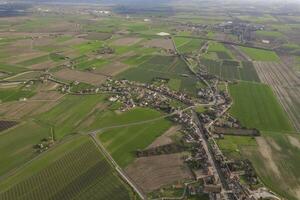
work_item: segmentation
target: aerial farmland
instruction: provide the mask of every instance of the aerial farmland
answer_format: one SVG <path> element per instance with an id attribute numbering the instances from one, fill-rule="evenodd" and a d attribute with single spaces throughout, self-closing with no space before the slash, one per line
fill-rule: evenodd
<path id="1" fill-rule="evenodd" d="M 282 199 L 295 200 L 300 199 L 300 40 L 300 4 L 292 0 L 282 3 L 260 1 L 200 1 L 160 0 L 153 2 L 148 0 L 76 1 L 20 0 L 0 1 L 0 200 L 162 200 L 167 199 L 200 200 Z"/>

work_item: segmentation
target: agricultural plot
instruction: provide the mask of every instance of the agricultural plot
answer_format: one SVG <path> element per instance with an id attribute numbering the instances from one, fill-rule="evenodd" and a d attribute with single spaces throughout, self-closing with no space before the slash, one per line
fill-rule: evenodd
<path id="1" fill-rule="evenodd" d="M 139 149 L 144 149 L 150 144 L 158 137 L 162 134 L 171 126 L 171 122 L 167 120 L 162 118 L 160 120 L 161 115 L 158 111 L 147 109 L 138 108 L 122 114 L 117 114 L 111 111 L 109 112 L 107 111 L 103 113 L 99 112 L 96 116 L 96 120 L 91 126 L 99 129 L 104 131 L 99 133 L 99 138 L 104 145 L 114 158 L 121 167 L 125 167 L 133 161 L 135 157 L 135 151 Z"/>
<path id="2" fill-rule="evenodd" d="M 202 58 L 201 61 L 202 65 L 204 65 L 205 69 L 206 70 L 211 74 L 216 75 L 225 80 L 240 80 L 247 81 L 260 82 L 260 80 L 254 67 L 252 63 L 247 61 L 241 62 L 241 63 L 236 61 L 230 60 L 225 60 L 222 62 L 217 61 L 204 58 Z"/>
<path id="3" fill-rule="evenodd" d="M 59 200 L 64 199 L 110 199 L 114 200 L 125 199 L 123 200 L 130 199 L 130 195 L 126 187 L 117 176 L 113 169 L 96 147 L 93 142 L 81 137 L 65 144 L 61 145 L 52 151 L 36 160 L 20 172 L 16 175 L 8 179 L 3 185 L 13 183 L 13 179 L 20 180 L 0 193 L 0 199 L 6 200 L 15 199 L 29 199 L 33 200 L 38 199 L 55 199 Z M 29 171 L 35 167 L 35 172 Z M 42 162 L 46 160 L 46 164 Z"/>
<path id="4" fill-rule="evenodd" d="M 257 151 L 249 151 L 250 155 L 247 154 L 256 169 L 264 184 L 275 192 L 279 194 L 283 197 L 287 199 L 295 200 L 299 198 L 300 186 L 299 178 L 300 176 L 298 168 L 300 162 L 299 151 L 300 139 L 298 135 L 294 135 L 275 133 L 264 133 L 267 135 L 264 137 L 257 138 L 257 142 L 258 146 Z"/>
<path id="5" fill-rule="evenodd" d="M 230 111 L 230 113 L 238 119 L 239 119 L 243 126 L 250 128 L 256 128 L 262 131 L 283 131 L 290 132 L 294 130 L 285 112 L 280 105 L 270 87 L 266 85 L 254 83 L 246 82 L 241 82 L 237 84 L 230 85 L 229 89 L 234 103 Z"/>
<path id="6" fill-rule="evenodd" d="M 106 77 L 102 75 L 96 74 L 90 72 L 86 72 L 75 70 L 73 70 L 66 68 L 54 73 L 54 76 L 62 80 L 72 81 L 76 81 L 85 83 L 93 85 L 99 85 L 105 81 L 107 77 Z"/>
<path id="7" fill-rule="evenodd" d="M 229 60 L 234 59 L 234 57 L 230 50 L 226 48 L 223 44 L 215 42 L 210 42 L 209 45 L 207 53 L 205 54 L 204 55 L 205 58 L 215 58 L 219 60 Z"/>
<path id="8" fill-rule="evenodd" d="M 176 183 L 175 182 L 194 178 L 189 169 L 182 158 L 184 154 L 180 153 L 176 153 L 178 154 L 173 154 L 154 156 L 137 158 L 135 161 L 126 168 L 126 171 L 131 178 L 142 188 L 144 192 L 148 193 L 158 189 L 164 186 Z"/>
<path id="9" fill-rule="evenodd" d="M 50 128 L 45 127 L 38 124 L 32 121 L 30 121 L 19 125 L 14 128 L 8 130 L 1 133 L 0 138 L 0 151 L 1 155 L 0 162 L 4 164 L 1 165 L 0 174 L 1 176 L 16 168 L 20 166 L 37 155 L 36 151 L 33 147 L 37 144 L 43 139 L 51 136 Z"/>
<path id="10" fill-rule="evenodd" d="M 89 96 L 68 96 L 59 104 L 47 112 L 46 112 L 38 116 L 37 115 L 37 119 L 43 123 L 54 128 L 54 135 L 57 140 L 67 135 L 74 133 L 76 129 L 80 124 L 93 110 L 95 106 L 103 101 L 104 96 L 94 95 Z"/>
<path id="11" fill-rule="evenodd" d="M 243 52 L 249 56 L 252 60 L 257 61 L 270 61 L 279 62 L 280 60 L 280 59 L 277 54 L 273 51 L 266 50 L 253 48 L 247 47 L 239 47 Z"/>
<path id="12" fill-rule="evenodd" d="M 0 72 L 3 72 L 9 74 L 15 74 L 23 72 L 27 70 L 28 70 L 28 69 L 17 66 L 5 64 L 4 63 L 0 63 Z"/>
<path id="13" fill-rule="evenodd" d="M 182 37 L 175 37 L 174 40 L 176 47 L 179 52 L 184 54 L 185 53 L 192 53 L 194 51 L 200 50 L 204 43 L 204 41 L 199 39 L 188 38 Z"/>
<path id="14" fill-rule="evenodd" d="M 28 98 L 32 97 L 35 93 L 34 91 L 26 89 L 23 89 L 18 87 L 18 88 L 0 89 L 0 102 L 4 102 L 17 101 L 24 98 Z"/>
<path id="15" fill-rule="evenodd" d="M 300 128 L 300 81 L 298 76 L 294 73 L 293 69 L 291 69 L 283 63 L 265 62 L 255 62 L 255 67 L 258 72 L 260 79 L 265 83 L 271 86 L 273 90 L 278 98 L 280 102 L 286 111 L 294 126 L 299 132 Z"/>
<path id="16" fill-rule="evenodd" d="M 0 132 L 1 132 L 12 127 L 16 126 L 18 123 L 19 122 L 14 121 L 10 121 L 0 120 Z"/>
<path id="17" fill-rule="evenodd" d="M 197 79 L 192 73 L 187 66 L 183 61 L 176 57 L 160 56 L 153 56 L 153 57 L 137 67 L 129 69 L 116 76 L 121 79 L 123 78 L 131 80 L 142 82 L 150 82 L 157 78 L 168 79 L 166 80 L 173 79 L 177 79 L 181 82 L 179 91 L 184 91 L 191 94 L 195 94 L 196 91 Z"/>
<path id="18" fill-rule="evenodd" d="M 12 119 L 16 120 L 28 117 L 32 117 L 33 116 L 47 111 L 59 103 L 59 99 L 63 97 L 63 95 L 57 92 L 53 91 L 49 91 L 45 92 L 38 92 L 37 94 L 30 98 L 25 101 L 20 101 L 6 102 L 1 104 L 0 107 L 0 115 L 5 116 L 6 119 Z"/>
<path id="19" fill-rule="evenodd" d="M 172 39 L 166 38 L 157 38 L 155 39 L 151 39 L 145 42 L 144 44 L 146 47 L 157 48 L 168 50 L 174 50 L 174 47 Z"/>

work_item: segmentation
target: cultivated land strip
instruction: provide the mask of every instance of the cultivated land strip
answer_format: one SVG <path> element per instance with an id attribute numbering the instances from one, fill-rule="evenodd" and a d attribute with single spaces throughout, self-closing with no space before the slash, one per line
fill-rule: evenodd
<path id="1" fill-rule="evenodd" d="M 292 70 L 282 63 L 268 62 L 254 62 L 254 65 L 262 82 L 270 85 L 277 96 L 280 102 L 287 113 L 297 131 L 300 131 L 300 80 Z"/>

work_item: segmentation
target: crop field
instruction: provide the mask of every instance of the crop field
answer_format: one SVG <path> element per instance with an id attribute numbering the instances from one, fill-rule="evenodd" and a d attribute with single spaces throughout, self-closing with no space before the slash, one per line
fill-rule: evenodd
<path id="1" fill-rule="evenodd" d="M 2 163 L 0 171 L 0 175 L 3 175 L 13 169 L 23 164 L 30 159 L 37 155 L 36 150 L 32 147 L 39 143 L 43 138 L 47 138 L 52 135 L 50 133 L 50 128 L 45 127 L 38 124 L 32 121 L 30 121 L 21 124 L 13 128 L 8 130 L 1 133 L 0 138 L 0 151 L 1 155 L 0 162 Z"/>
<path id="2" fill-rule="evenodd" d="M 0 102 L 18 101 L 19 99 L 24 98 L 28 98 L 32 97 L 35 93 L 34 91 L 26 89 L 18 88 L 11 88 L 7 89 L 0 89 Z"/>
<path id="3" fill-rule="evenodd" d="M 266 85 L 262 84 L 246 82 L 241 82 L 237 84 L 230 85 L 230 95 L 232 96 L 234 103 L 230 113 L 238 119 L 242 124 L 244 126 L 248 128 L 256 128 L 263 131 L 278 131 L 276 132 L 285 131 L 290 132 L 294 130 L 285 112 L 280 105 L 270 87 Z"/>
<path id="4" fill-rule="evenodd" d="M 135 151 L 139 149 L 143 149 L 150 145 L 153 141 L 167 130 L 171 126 L 171 122 L 165 119 L 159 119 L 151 122 L 152 119 L 156 119 L 162 115 L 156 110 L 138 108 L 119 115 L 112 112 L 107 112 L 103 114 L 99 113 L 100 117 L 94 123 L 94 127 L 96 124 L 100 128 L 111 127 L 111 129 L 104 130 L 98 134 L 101 141 L 121 167 L 125 167 L 133 161 L 135 157 Z M 145 123 L 138 123 L 146 120 L 150 120 L 149 122 Z M 121 124 L 125 127 L 118 128 Z M 134 126 L 129 124 L 134 123 Z"/>
<path id="5" fill-rule="evenodd" d="M 96 147 L 93 142 L 84 138 L 80 138 L 81 141 L 75 141 L 75 147 L 69 146 L 72 142 L 62 145 L 48 154 L 27 166 L 18 174 L 16 178 L 21 180 L 7 189 L 0 193 L 0 198 L 4 200 L 9 199 L 55 199 L 59 200 L 64 199 L 116 199 L 130 199 L 130 195 L 125 185 L 120 180 L 104 157 Z M 38 168 L 35 173 L 29 171 L 30 168 Z M 57 154 L 64 149 L 68 150 L 62 154 Z M 64 145 L 71 147 L 72 150 L 65 149 Z M 53 158 L 54 154 L 58 155 L 58 158 Z M 47 160 L 46 164 L 40 162 Z M 48 156 L 48 160 L 44 158 Z M 9 179 L 15 179 L 13 177 Z"/>
<path id="6" fill-rule="evenodd" d="M 274 191 L 278 193 L 284 197 L 293 200 L 299 198 L 300 187 L 299 176 L 300 178 L 299 167 L 300 159 L 299 155 L 299 151 L 300 139 L 298 135 L 291 134 L 269 133 L 265 133 L 266 137 L 257 138 L 258 152 L 254 153 L 250 156 L 250 159 L 256 168 L 258 174 L 262 177 L 262 181 L 269 187 Z"/>
<path id="7" fill-rule="evenodd" d="M 204 65 L 206 70 L 210 73 L 218 76 L 226 80 L 240 80 L 247 81 L 260 82 L 260 80 L 257 74 L 256 70 L 251 62 L 243 61 L 245 62 L 239 62 L 231 60 L 225 60 L 222 62 L 205 58 L 202 58 L 201 61 L 202 65 Z"/>
<path id="8" fill-rule="evenodd" d="M 247 47 L 241 47 L 239 48 L 253 60 L 256 61 L 270 61 L 279 62 L 280 60 L 280 59 L 277 54 L 273 51 L 258 49 Z"/>
<path id="9" fill-rule="evenodd" d="M 38 120 L 54 128 L 54 135 L 56 139 L 60 139 L 64 136 L 71 134 L 75 132 L 77 127 L 80 125 L 81 121 L 85 119 L 95 106 L 103 101 L 103 96 L 95 95 L 88 96 L 68 96 L 59 104 L 53 108 L 49 111 L 37 116 Z"/>
<path id="10" fill-rule="evenodd" d="M 255 62 L 255 67 L 259 74 L 260 79 L 265 83 L 271 86 L 273 90 L 278 98 L 280 102 L 288 114 L 294 125 L 299 132 L 300 129 L 300 111 L 299 107 L 300 103 L 300 89 L 299 85 L 300 83 L 299 79 L 292 69 L 282 63 L 266 62 Z"/>
<path id="11" fill-rule="evenodd" d="M 205 54 L 204 55 L 205 58 L 215 58 L 221 60 L 229 60 L 234 59 L 234 57 L 231 51 L 224 46 L 223 44 L 215 42 L 210 42 L 209 45 L 207 53 Z"/>
<path id="12" fill-rule="evenodd" d="M 27 70 L 29 70 L 25 68 L 12 65 L 0 63 L 0 72 L 2 72 L 10 74 L 15 74 L 23 72 Z"/>
<path id="13" fill-rule="evenodd" d="M 86 71 L 72 70 L 68 68 L 65 68 L 61 70 L 54 73 L 54 76 L 62 80 L 73 81 L 77 81 L 93 85 L 99 85 L 105 81 L 107 77 L 106 77 L 102 75 L 96 74 L 89 72 Z"/>
<path id="14" fill-rule="evenodd" d="M 16 126 L 18 123 L 19 122 L 13 121 L 8 121 L 0 120 L 0 132 L 1 132 L 12 127 Z"/>
<path id="15" fill-rule="evenodd" d="M 196 93 L 196 85 L 197 81 L 196 77 L 192 74 L 185 63 L 181 60 L 176 57 L 157 56 L 153 56 L 152 58 L 148 60 L 144 63 L 137 67 L 129 69 L 118 75 L 118 78 L 125 78 L 131 80 L 143 82 L 152 82 L 155 78 L 172 79 L 177 79 L 181 81 L 180 90 L 185 91 L 189 93 Z"/>
<path id="16" fill-rule="evenodd" d="M 204 41 L 199 39 L 194 39 L 182 37 L 175 37 L 174 40 L 175 44 L 177 48 L 180 53 L 192 53 L 194 51 L 200 50 L 204 43 Z"/>
<path id="17" fill-rule="evenodd" d="M 129 175 L 144 191 L 148 193 L 158 189 L 164 186 L 176 183 L 176 181 L 184 180 L 193 178 L 193 176 L 182 158 L 185 153 L 177 153 L 173 154 L 154 156 L 137 158 L 135 161 L 126 168 L 126 171 Z"/>

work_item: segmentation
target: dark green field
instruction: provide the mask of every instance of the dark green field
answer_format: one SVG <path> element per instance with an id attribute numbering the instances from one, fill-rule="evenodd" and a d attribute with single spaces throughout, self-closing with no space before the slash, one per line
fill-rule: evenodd
<path id="1" fill-rule="evenodd" d="M 123 200 L 130 199 L 130 195 L 126 187 L 117 176 L 113 169 L 96 147 L 92 141 L 85 138 L 80 138 L 81 141 L 70 142 L 66 144 L 70 147 L 71 142 L 75 144 L 75 148 L 71 146 L 72 150 L 68 150 L 64 153 L 59 151 L 66 148 L 62 145 L 44 157 L 42 157 L 25 168 L 17 176 L 20 181 L 14 184 L 7 190 L 0 193 L 0 199 L 6 200 L 7 199 L 29 199 L 33 200 L 38 199 L 55 199 L 59 200 L 68 199 L 102 199 Z M 37 168 L 34 172 L 28 173 L 30 168 Z M 59 158 L 52 158 L 55 153 Z M 41 163 L 44 159 L 47 163 Z"/>

